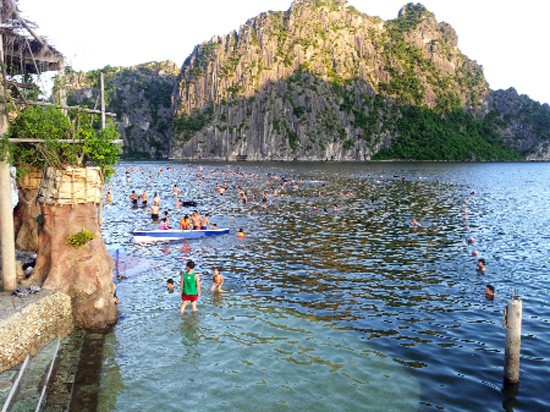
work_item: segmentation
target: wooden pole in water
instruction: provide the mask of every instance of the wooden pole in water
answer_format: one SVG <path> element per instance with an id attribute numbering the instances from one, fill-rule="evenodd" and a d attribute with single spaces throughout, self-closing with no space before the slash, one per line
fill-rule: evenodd
<path id="1" fill-rule="evenodd" d="M 520 352 L 521 338 L 522 312 L 522 299 L 517 297 L 515 292 L 506 308 L 506 315 L 505 319 L 506 331 L 505 357 L 504 374 L 504 380 L 505 384 L 515 384 L 519 383 Z"/>

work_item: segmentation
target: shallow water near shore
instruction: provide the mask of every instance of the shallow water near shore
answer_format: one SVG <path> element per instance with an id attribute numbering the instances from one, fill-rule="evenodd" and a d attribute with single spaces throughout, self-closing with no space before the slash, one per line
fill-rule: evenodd
<path id="1" fill-rule="evenodd" d="M 98 410 L 266 410 L 500 410 L 550 410 L 550 396 L 546 391 L 550 333 L 550 306 L 548 302 L 550 239 L 550 163 L 451 164 L 443 163 L 332 163 L 252 164 L 123 162 L 110 184 L 114 202 L 103 210 L 103 237 L 110 250 L 118 250 L 118 273 L 128 277 L 116 283 L 121 319 L 105 340 Z M 131 209 L 128 197 L 131 191 L 160 194 L 162 211 L 169 210 L 172 225 L 191 208 L 178 209 L 171 190 L 175 183 L 182 191 L 182 200 L 197 200 L 199 213 L 210 213 L 212 222 L 231 229 L 231 235 L 168 243 L 134 244 L 129 233 L 132 229 L 154 228 L 147 209 Z M 520 383 L 517 399 L 509 399 L 502 391 L 505 333 L 501 313 L 515 290 L 524 299 Z M 171 277 L 179 283 L 179 274 L 187 259 L 195 260 L 203 285 L 198 314 L 178 315 L 180 296 L 166 291 L 164 282 Z M 228 293 L 217 297 L 210 292 L 212 267 L 220 265 Z M 487 262 L 488 271 L 482 276 L 475 272 L 474 248 Z M 487 282 L 496 286 L 496 299 L 486 300 L 483 293 Z M 242 187 L 249 196 L 248 204 L 241 203 L 236 187 Z M 216 183 L 230 187 L 222 197 L 215 189 Z M 241 240 L 234 235 L 241 226 L 249 236 Z M 413 216 L 423 227 L 410 227 Z M 263 192 L 269 193 L 267 202 L 260 201 Z M 466 242 L 469 236 L 475 239 L 473 247 Z"/>

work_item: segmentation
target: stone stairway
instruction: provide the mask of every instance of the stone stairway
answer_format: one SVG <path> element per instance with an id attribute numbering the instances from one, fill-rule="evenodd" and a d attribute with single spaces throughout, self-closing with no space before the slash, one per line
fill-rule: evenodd
<path id="1" fill-rule="evenodd" d="M 101 370 L 103 345 L 105 332 L 75 330 L 62 342 L 57 338 L 43 349 L 34 357 L 28 356 L 24 362 L 17 366 L 0 374 L 0 412 L 64 412 L 68 411 L 83 412 L 96 410 L 99 387 L 99 375 Z"/>
<path id="2" fill-rule="evenodd" d="M 57 356 L 61 343 L 58 337 L 54 341 L 45 347 L 34 357 L 28 356 L 23 363 L 1 374 L 0 375 L 0 400 L 1 412 L 18 412 L 41 411 L 42 409 L 47 387 Z"/>

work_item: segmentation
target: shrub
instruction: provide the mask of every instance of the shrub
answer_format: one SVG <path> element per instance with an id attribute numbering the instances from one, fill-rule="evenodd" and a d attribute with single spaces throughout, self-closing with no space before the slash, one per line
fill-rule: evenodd
<path id="1" fill-rule="evenodd" d="M 85 244 L 95 238 L 95 234 L 83 227 L 81 231 L 76 233 L 72 235 L 67 238 L 66 245 L 77 247 L 83 246 Z"/>

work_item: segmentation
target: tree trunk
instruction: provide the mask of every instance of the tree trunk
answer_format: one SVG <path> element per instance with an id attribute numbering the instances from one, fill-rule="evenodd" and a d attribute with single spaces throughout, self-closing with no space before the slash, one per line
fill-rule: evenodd
<path id="1" fill-rule="evenodd" d="M 36 218 L 41 214 L 40 206 L 36 200 L 38 189 L 29 189 L 20 187 L 18 190 L 19 194 L 19 200 L 14 212 L 15 246 L 17 250 L 29 252 L 38 252 L 38 233 L 39 225 Z"/>
<path id="2" fill-rule="evenodd" d="M 42 218 L 42 222 L 38 237 L 38 251 L 36 264 L 27 284 L 43 283 L 43 288 L 63 292 L 70 294 L 72 301 L 72 308 L 76 326 L 89 329 L 103 329 L 115 323 L 118 316 L 114 295 L 115 287 L 112 279 L 114 263 L 101 237 L 101 230 L 98 220 L 96 204 L 101 201 L 102 180 L 99 168 L 78 168 L 70 167 L 63 170 L 49 168 L 44 171 L 37 196 Z M 68 245 L 66 240 L 71 237 L 84 229 L 96 235 L 93 239 L 79 246 Z"/>
<path id="3" fill-rule="evenodd" d="M 39 234 L 39 246 L 37 262 L 32 275 L 29 280 L 34 283 L 44 281 L 43 287 L 47 289 L 65 292 L 71 296 L 76 326 L 91 329 L 103 329 L 115 323 L 117 319 L 117 310 L 114 298 L 115 286 L 112 279 L 114 260 L 108 252 L 102 239 L 97 217 L 96 205 L 92 203 L 84 203 L 73 205 L 52 205 L 42 204 L 41 209 L 45 224 Z M 82 230 L 83 228 L 95 234 L 95 238 L 81 246 L 71 246 L 66 244 L 68 237 Z"/>

